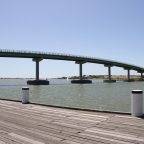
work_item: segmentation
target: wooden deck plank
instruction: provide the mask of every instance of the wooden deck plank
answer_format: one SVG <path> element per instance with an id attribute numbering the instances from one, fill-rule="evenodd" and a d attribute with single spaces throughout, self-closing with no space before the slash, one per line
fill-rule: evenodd
<path id="1" fill-rule="evenodd" d="M 7 144 L 5 142 L 0 140 L 0 144 Z"/>
<path id="2" fill-rule="evenodd" d="M 43 144 L 45 143 L 41 142 L 25 137 L 14 133 L 9 133 L 8 135 L 14 138 L 24 141 L 28 143 L 35 144 Z"/>
<path id="3" fill-rule="evenodd" d="M 40 106 L 40 105 L 27 104 L 23 104 L 15 102 L 0 100 L 0 144 L 60 144 L 116 144 L 130 144 L 135 143 L 140 144 L 144 144 L 144 119 L 140 118 L 133 117 L 129 115 L 123 115 L 111 113 L 90 112 L 86 111 L 74 110 L 60 108 Z"/>

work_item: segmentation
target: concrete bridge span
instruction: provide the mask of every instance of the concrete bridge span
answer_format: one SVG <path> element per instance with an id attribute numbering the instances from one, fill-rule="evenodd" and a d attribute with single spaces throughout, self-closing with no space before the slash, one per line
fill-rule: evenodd
<path id="1" fill-rule="evenodd" d="M 106 67 L 108 67 L 108 75 L 109 79 L 105 82 L 115 82 L 115 81 L 111 79 L 111 69 L 113 66 L 120 67 L 121 67 L 128 71 L 128 80 L 126 81 L 131 81 L 130 76 L 130 70 L 134 70 L 141 74 L 141 79 L 143 78 L 144 68 L 142 67 L 137 66 L 132 64 L 129 64 L 121 62 L 110 60 L 103 59 L 99 58 L 83 56 L 72 55 L 57 53 L 40 52 L 36 51 L 30 51 L 14 50 L 0 49 L 0 57 L 5 57 L 22 58 L 31 58 L 36 64 L 36 81 L 40 81 L 39 78 L 39 62 L 44 59 L 61 60 L 69 61 L 73 61 L 77 64 L 79 64 L 80 78 L 80 80 L 78 81 L 74 81 L 74 83 L 90 83 L 90 81 L 84 81 L 82 77 L 82 65 L 85 63 L 91 63 L 102 64 Z"/>

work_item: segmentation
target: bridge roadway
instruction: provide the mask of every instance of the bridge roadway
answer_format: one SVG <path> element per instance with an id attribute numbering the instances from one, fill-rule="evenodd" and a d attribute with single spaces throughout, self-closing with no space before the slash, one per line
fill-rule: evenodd
<path id="1" fill-rule="evenodd" d="M 36 63 L 36 82 L 39 81 L 39 62 L 44 59 L 62 60 L 69 61 L 75 61 L 76 64 L 79 64 L 80 80 L 74 81 L 71 82 L 74 83 L 91 83 L 91 81 L 89 80 L 83 80 L 82 73 L 82 65 L 85 63 L 91 63 L 102 64 L 106 67 L 108 67 L 108 78 L 110 78 L 106 81 L 104 82 L 115 82 L 115 80 L 112 80 L 111 77 L 111 67 L 115 66 L 117 67 L 121 67 L 128 71 L 128 80 L 126 81 L 131 81 L 130 76 L 130 70 L 134 70 L 141 74 L 141 81 L 143 78 L 144 68 L 134 65 L 120 62 L 116 61 L 103 59 L 99 58 L 90 57 L 82 56 L 70 55 L 58 53 L 51 53 L 45 52 L 31 51 L 13 50 L 4 49 L 0 49 L 0 57 L 6 57 L 23 58 L 32 58 Z M 31 85 L 31 82 L 30 83 Z"/>

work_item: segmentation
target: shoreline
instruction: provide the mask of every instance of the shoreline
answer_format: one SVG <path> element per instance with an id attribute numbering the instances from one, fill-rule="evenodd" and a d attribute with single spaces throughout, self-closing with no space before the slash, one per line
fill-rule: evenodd
<path id="1" fill-rule="evenodd" d="M 83 79 L 96 80 L 107 80 L 108 78 L 108 76 L 106 75 L 91 75 L 87 76 L 83 76 Z M 40 78 L 43 79 L 71 79 L 69 80 L 75 79 L 79 79 L 79 76 L 71 76 L 67 77 L 63 76 L 64 77 L 49 78 Z M 114 75 L 110 77 L 113 79 L 118 80 L 126 80 L 127 79 L 127 75 Z M 34 78 L 24 78 L 20 77 L 22 78 L 12 77 L 1 77 L 0 79 L 27 79 L 25 80 L 32 79 L 36 79 Z M 133 80 L 139 80 L 140 78 L 140 76 L 138 75 L 132 75 L 129 77 Z"/>

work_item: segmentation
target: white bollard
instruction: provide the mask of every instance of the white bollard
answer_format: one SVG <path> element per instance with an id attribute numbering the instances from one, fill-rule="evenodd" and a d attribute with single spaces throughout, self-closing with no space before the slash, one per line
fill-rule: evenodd
<path id="1" fill-rule="evenodd" d="M 29 103 L 29 88 L 27 87 L 22 87 L 22 103 L 25 104 Z"/>
<path id="2" fill-rule="evenodd" d="M 131 101 L 131 112 L 132 116 L 142 116 L 143 114 L 143 91 L 141 90 L 132 90 Z"/>

